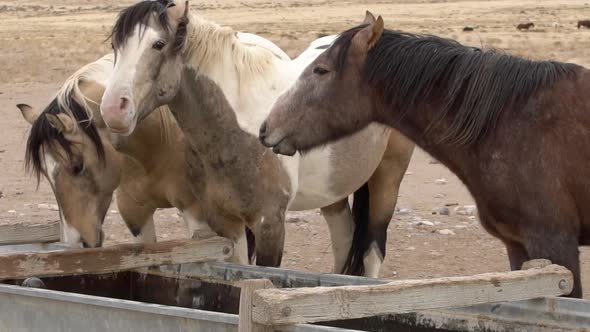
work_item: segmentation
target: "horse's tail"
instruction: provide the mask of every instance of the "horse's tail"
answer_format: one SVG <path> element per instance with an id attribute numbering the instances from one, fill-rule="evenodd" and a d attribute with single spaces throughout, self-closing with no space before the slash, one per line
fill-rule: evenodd
<path id="1" fill-rule="evenodd" d="M 365 183 L 362 187 L 355 191 L 352 212 L 355 225 L 352 244 L 346 261 L 342 270 L 340 273 L 360 276 L 364 274 L 364 256 L 371 243 L 371 239 L 368 238 L 369 218 L 369 198 L 370 196 L 368 183 Z"/>

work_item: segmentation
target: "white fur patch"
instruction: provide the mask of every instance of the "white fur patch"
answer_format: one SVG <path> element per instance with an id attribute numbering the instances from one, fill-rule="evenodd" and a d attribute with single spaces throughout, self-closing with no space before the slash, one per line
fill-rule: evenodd
<path id="1" fill-rule="evenodd" d="M 77 244 L 81 242 L 81 236 L 79 232 L 73 227 L 68 224 L 67 221 L 65 221 L 61 223 L 62 231 L 64 239 L 62 240 L 66 243 L 71 244 Z"/>
<path id="2" fill-rule="evenodd" d="M 365 270 L 365 276 L 372 278 L 378 278 L 380 269 L 383 262 L 383 258 L 375 242 L 373 242 L 370 247 L 368 254 L 366 254 L 363 261 Z"/>
<path id="3" fill-rule="evenodd" d="M 51 187 L 55 189 L 55 175 L 56 169 L 58 165 L 57 161 L 48 153 L 44 153 L 45 170 L 47 179 L 49 182 Z"/>
<path id="4" fill-rule="evenodd" d="M 249 265 L 248 252 L 248 248 L 247 239 L 244 231 L 240 237 L 234 242 L 234 256 L 232 260 L 232 261 L 242 265 Z"/>

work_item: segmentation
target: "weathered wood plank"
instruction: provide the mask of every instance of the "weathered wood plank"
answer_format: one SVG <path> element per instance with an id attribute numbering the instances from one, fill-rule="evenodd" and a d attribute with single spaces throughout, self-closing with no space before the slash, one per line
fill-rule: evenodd
<path id="1" fill-rule="evenodd" d="M 275 289 L 256 290 L 253 297 L 253 311 L 252 316 L 255 322 L 267 325 L 274 325 L 304 323 L 368 317 L 382 314 L 411 312 L 421 310 L 467 306 L 484 303 L 523 300 L 545 296 L 556 296 L 569 294 L 573 286 L 573 277 L 570 271 L 558 265 L 551 265 L 543 268 L 501 273 L 492 273 L 463 277 L 435 278 L 436 279 L 395 281 L 381 285 L 302 288 L 289 290 Z"/>
<path id="2" fill-rule="evenodd" d="M 0 279 L 24 278 L 34 276 L 40 277 L 45 276 L 110 272 L 159 265 L 179 264 L 220 260 L 228 258 L 233 254 L 233 247 L 230 240 L 222 237 L 215 237 L 210 239 L 200 240 L 180 240 L 160 242 L 151 244 L 125 244 L 102 248 L 65 250 L 61 251 L 42 252 L 10 253 L 0 254 Z"/>
<path id="3" fill-rule="evenodd" d="M 41 224 L 8 224 L 0 225 L 0 245 L 32 243 L 56 242 L 60 240 L 60 225 L 58 220 L 54 222 Z"/>
<path id="4" fill-rule="evenodd" d="M 271 281 L 267 279 L 254 279 L 252 280 L 246 280 L 241 282 L 241 286 L 239 310 L 239 317 L 238 332 L 271 332 L 273 331 L 272 327 L 255 323 L 252 319 L 252 298 L 255 290 L 274 288 L 274 287 Z"/>

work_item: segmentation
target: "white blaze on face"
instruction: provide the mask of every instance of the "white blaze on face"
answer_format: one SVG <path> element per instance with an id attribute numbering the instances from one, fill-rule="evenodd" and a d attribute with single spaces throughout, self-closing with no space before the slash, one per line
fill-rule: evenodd
<path id="1" fill-rule="evenodd" d="M 43 157 L 44 158 L 45 166 L 45 170 L 47 178 L 52 188 L 55 188 L 55 172 L 57 167 L 57 163 L 55 159 L 48 153 L 45 153 Z"/>
<path id="2" fill-rule="evenodd" d="M 138 64 L 143 54 L 152 50 L 153 43 L 160 39 L 159 35 L 155 29 L 148 27 L 141 27 L 137 25 L 132 35 L 127 39 L 126 44 L 117 51 L 113 74 L 107 82 L 106 87 L 101 104 L 101 114 L 108 126 L 119 134 L 128 135 L 132 133 L 137 121 L 136 108 L 136 100 L 134 100 L 134 85 L 137 81 L 136 77 Z M 126 98 L 129 101 L 125 108 L 122 108 L 122 98 Z"/>
<path id="3" fill-rule="evenodd" d="M 59 213 L 60 215 L 60 229 L 61 233 L 60 237 L 63 242 L 70 244 L 77 244 L 81 242 L 81 235 L 74 227 L 70 226 L 65 218 L 62 213 L 61 206 L 60 207 Z M 48 153 L 44 154 L 44 158 L 46 177 L 55 195 L 56 191 L 56 182 L 55 178 L 58 164 L 56 160 Z"/>

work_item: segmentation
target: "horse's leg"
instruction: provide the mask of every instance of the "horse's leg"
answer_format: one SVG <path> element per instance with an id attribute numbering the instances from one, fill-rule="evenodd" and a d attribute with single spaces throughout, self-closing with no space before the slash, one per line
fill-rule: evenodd
<path id="1" fill-rule="evenodd" d="M 330 234 L 334 259 L 333 273 L 342 273 L 346 262 L 347 256 L 352 244 L 354 228 L 354 223 L 347 198 L 320 209 L 328 225 Z"/>
<path id="2" fill-rule="evenodd" d="M 248 254 L 248 244 L 244 224 L 241 224 L 232 231 L 233 235 L 232 238 L 234 242 L 234 257 L 229 261 L 244 265 L 250 265 L 250 260 Z"/>
<path id="3" fill-rule="evenodd" d="M 577 235 L 564 229 L 544 229 L 543 225 L 555 225 L 560 224 L 557 222 L 543 223 L 536 220 L 534 225 L 523 231 L 523 242 L 530 259 L 547 259 L 554 263 L 565 267 L 571 271 L 574 277 L 574 287 L 572 292 L 568 297 L 582 298 L 582 290 L 580 269 L 578 241 Z"/>
<path id="4" fill-rule="evenodd" d="M 285 209 L 286 203 L 284 204 L 271 204 L 258 216 L 254 220 L 250 225 L 250 229 L 252 229 L 256 239 L 256 264 L 262 266 L 280 267 L 284 248 L 285 232 Z"/>
<path id="5" fill-rule="evenodd" d="M 246 239 L 245 224 L 241 219 L 229 216 L 214 209 L 208 209 L 208 205 L 204 204 L 201 217 L 196 220 L 206 220 L 210 228 L 218 235 L 231 240 L 234 246 L 234 254 L 227 261 L 243 265 L 249 265 L 248 252 L 248 244 Z"/>
<path id="6" fill-rule="evenodd" d="M 146 204 L 142 204 L 136 200 L 120 188 L 116 194 L 117 205 L 121 216 L 134 237 L 134 241 L 138 243 L 156 243 L 156 235 L 153 215 L 156 209 Z"/>
<path id="7" fill-rule="evenodd" d="M 526 249 L 523 245 L 517 242 L 511 241 L 504 241 L 509 259 L 511 270 L 521 270 L 522 264 L 530 259 Z"/>
<path id="8" fill-rule="evenodd" d="M 212 231 L 212 230 L 208 223 L 201 219 L 201 211 L 200 213 L 198 202 L 194 202 L 183 210 L 181 211 L 183 219 L 187 226 L 189 237 L 194 237 L 195 233 L 204 232 L 208 232 Z"/>
<path id="9" fill-rule="evenodd" d="M 390 136 L 388 145 L 381 162 L 371 177 L 368 182 L 369 188 L 369 223 L 367 233 L 368 239 L 370 242 L 364 255 L 363 263 L 365 270 L 365 276 L 370 277 L 377 278 L 386 252 L 387 229 L 393 215 L 397 201 L 400 184 L 407 170 L 414 148 L 414 144 L 405 137 L 396 131 L 392 131 Z"/>

